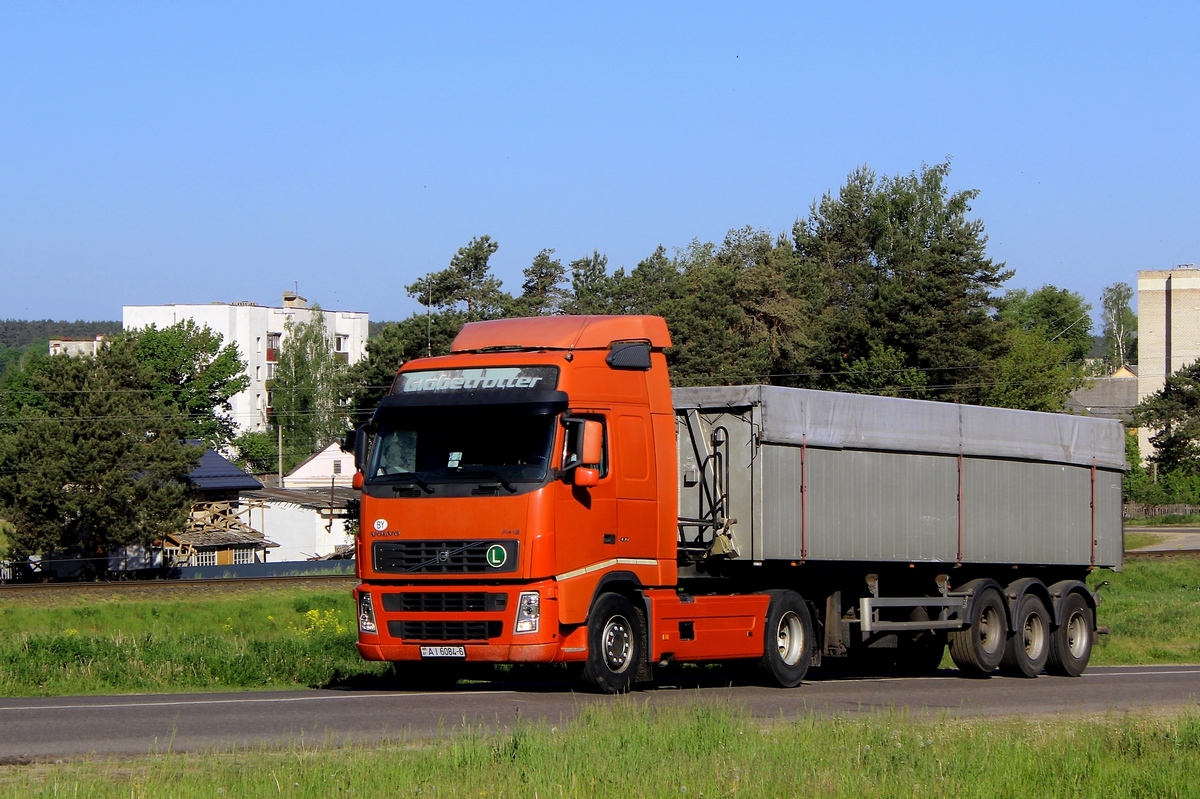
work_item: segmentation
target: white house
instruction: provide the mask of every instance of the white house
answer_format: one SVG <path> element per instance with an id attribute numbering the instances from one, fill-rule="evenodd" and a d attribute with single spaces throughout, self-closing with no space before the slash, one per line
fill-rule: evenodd
<path id="1" fill-rule="evenodd" d="M 284 488 L 328 488 L 332 485 L 349 488 L 354 474 L 354 454 L 343 451 L 340 444 L 335 441 L 311 456 L 284 477 Z"/>
<path id="2" fill-rule="evenodd" d="M 236 344 L 240 356 L 246 363 L 250 384 L 248 388 L 231 398 L 231 416 L 240 433 L 268 430 L 268 413 L 271 402 L 266 382 L 273 378 L 281 342 L 285 334 L 285 323 L 290 317 L 294 324 L 311 322 L 314 312 L 304 298 L 292 292 L 283 292 L 282 307 L 265 307 L 252 302 L 123 306 L 123 326 L 126 330 L 142 328 L 154 324 L 159 330 L 189 318 L 221 335 L 225 344 Z M 353 364 L 365 358 L 368 335 L 368 314 L 364 312 L 322 310 L 333 350 L 346 364 Z"/>
<path id="3" fill-rule="evenodd" d="M 323 490 L 318 488 L 299 490 L 266 488 L 256 491 L 244 492 L 242 497 L 253 505 L 249 515 L 251 526 L 266 538 L 279 545 L 269 551 L 269 562 L 300 561 L 331 555 L 354 544 L 354 538 L 345 516 L 348 501 L 357 497 L 357 492 L 345 488 L 333 489 L 327 486 Z"/>

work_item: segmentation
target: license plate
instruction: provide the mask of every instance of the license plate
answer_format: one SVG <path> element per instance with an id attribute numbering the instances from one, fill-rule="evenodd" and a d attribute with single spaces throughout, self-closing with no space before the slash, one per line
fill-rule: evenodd
<path id="1" fill-rule="evenodd" d="M 465 648 L 461 646 L 420 646 L 420 653 L 422 658 L 465 658 Z"/>

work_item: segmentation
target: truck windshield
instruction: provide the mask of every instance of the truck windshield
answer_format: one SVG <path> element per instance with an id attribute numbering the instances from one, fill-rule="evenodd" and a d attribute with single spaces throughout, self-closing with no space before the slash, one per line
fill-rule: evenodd
<path id="1" fill-rule="evenodd" d="M 410 481 L 428 483 L 466 480 L 512 482 L 542 481 L 546 476 L 557 415 L 514 406 L 485 406 L 434 408 L 396 408 L 377 418 L 378 432 L 367 475 L 368 482 Z"/>

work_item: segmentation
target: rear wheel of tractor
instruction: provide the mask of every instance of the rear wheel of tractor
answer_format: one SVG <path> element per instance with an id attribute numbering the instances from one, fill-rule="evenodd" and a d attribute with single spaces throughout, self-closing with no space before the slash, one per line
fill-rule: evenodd
<path id="1" fill-rule="evenodd" d="M 1006 615 L 1002 598 L 998 591 L 989 586 L 976 596 L 972 604 L 967 628 L 949 633 L 949 639 L 951 656 L 959 669 L 967 675 L 982 677 L 988 676 L 999 666 L 1004 654 L 1007 631 Z"/>
<path id="2" fill-rule="evenodd" d="M 601 692 L 610 694 L 623 693 L 630 690 L 643 656 L 640 620 L 631 603 L 620 594 L 606 593 L 598 599 L 588 616 L 588 654 L 583 676 L 586 682 Z"/>
<path id="3" fill-rule="evenodd" d="M 1094 618 L 1092 609 L 1079 593 L 1071 593 L 1063 600 L 1062 615 L 1062 622 L 1050 635 L 1049 657 L 1046 666 L 1049 673 L 1062 676 L 1078 677 L 1084 671 L 1088 663 L 1093 642 L 1094 628 Z"/>
<path id="4" fill-rule="evenodd" d="M 900 635 L 896 652 L 896 668 L 902 674 L 908 676 L 929 676 L 936 672 L 943 658 L 946 647 L 946 638 L 943 632 L 931 629 Z M 917 607 L 909 614 L 909 622 L 928 622 L 932 618 L 925 607 Z"/>
<path id="5" fill-rule="evenodd" d="M 796 687 L 801 684 L 811 661 L 814 637 L 812 620 L 806 602 L 796 593 L 789 590 L 771 591 L 764 629 L 764 654 L 758 665 L 757 672 L 761 680 L 770 685 L 786 688 Z"/>
<path id="6" fill-rule="evenodd" d="M 1051 627 L 1049 614 L 1043 601 L 1035 595 L 1025 595 L 1020 602 L 1014 622 L 1015 632 L 1008 638 L 1000 667 L 1002 673 L 1008 676 L 1031 678 L 1036 676 L 1045 668 L 1050 652 Z"/>
<path id="7" fill-rule="evenodd" d="M 937 672 L 946 649 L 945 637 L 937 631 L 922 631 L 903 643 L 897 653 L 897 669 L 906 676 L 929 676 Z"/>

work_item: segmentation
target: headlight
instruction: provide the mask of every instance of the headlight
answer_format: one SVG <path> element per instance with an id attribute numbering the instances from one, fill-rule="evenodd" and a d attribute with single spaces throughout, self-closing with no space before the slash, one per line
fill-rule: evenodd
<path id="1" fill-rule="evenodd" d="M 540 596 L 537 591 L 523 592 L 519 595 L 516 618 L 514 629 L 514 634 L 533 633 L 538 631 L 540 616 Z"/>
<path id="2" fill-rule="evenodd" d="M 365 591 L 360 594 L 359 599 L 358 629 L 360 633 L 377 634 L 378 630 L 373 610 L 373 606 L 370 593 Z"/>

